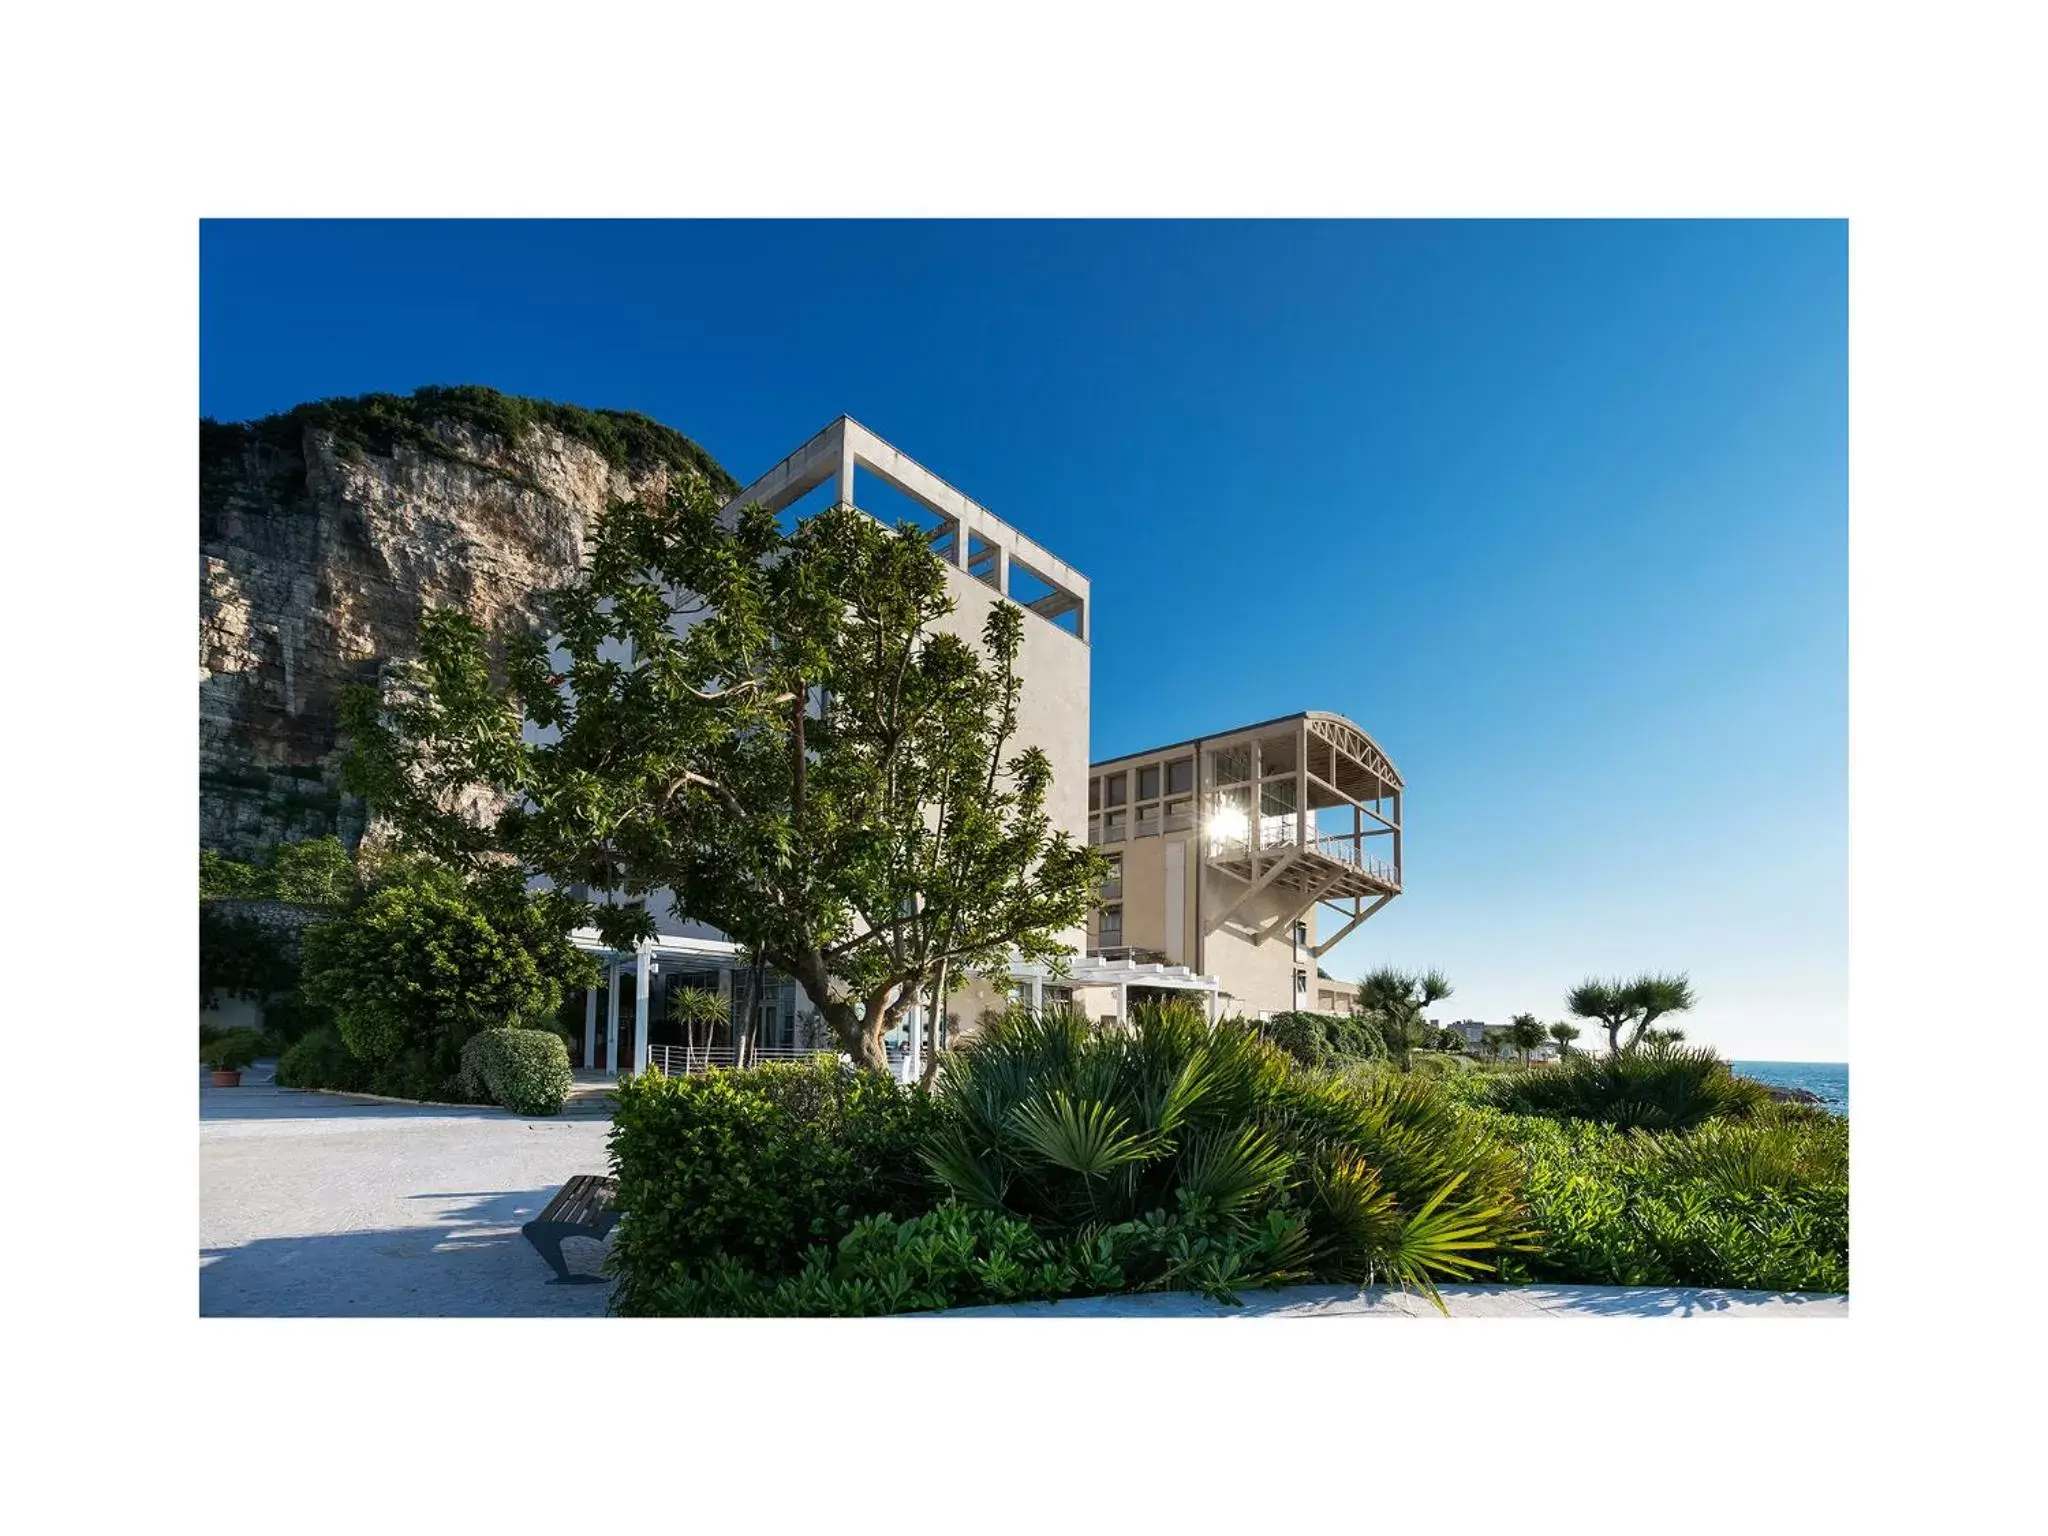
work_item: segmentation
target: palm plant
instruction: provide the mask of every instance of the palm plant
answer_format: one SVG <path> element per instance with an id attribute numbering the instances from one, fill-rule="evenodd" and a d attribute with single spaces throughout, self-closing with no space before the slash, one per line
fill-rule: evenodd
<path id="1" fill-rule="evenodd" d="M 1428 1007 L 1452 995 L 1454 988 L 1440 970 L 1412 973 L 1382 966 L 1364 977 L 1359 984 L 1356 1011 L 1375 1026 L 1386 1043 L 1390 1056 L 1405 1071 L 1410 1064 L 1410 1052 L 1423 1040 L 1427 1026 L 1423 1014 Z"/>
<path id="2" fill-rule="evenodd" d="M 1580 1037 L 1581 1029 L 1567 1022 L 1559 1021 L 1548 1026 L 1547 1035 L 1557 1044 L 1560 1060 L 1572 1054 L 1572 1043 Z"/>
<path id="3" fill-rule="evenodd" d="M 1658 1019 L 1667 1015 L 1692 1010 L 1696 1001 L 1688 977 L 1682 973 L 1675 975 L 1642 975 L 1629 984 L 1628 995 L 1637 1015 L 1632 1043 L 1639 1041 Z M 1676 1041 L 1683 1040 L 1683 1031 L 1666 1031 L 1667 1038 Z"/>
<path id="4" fill-rule="evenodd" d="M 1607 1031 L 1610 1055 L 1625 1049 L 1620 1032 L 1625 1028 L 1632 1030 L 1626 1047 L 1636 1047 L 1654 1022 L 1665 1015 L 1690 1010 L 1696 1001 L 1686 974 L 1671 975 L 1642 974 L 1630 980 L 1590 978 L 1567 992 L 1566 1007 L 1574 1016 L 1597 1023 Z"/>
<path id="5" fill-rule="evenodd" d="M 1433 1292 L 1433 1277 L 1467 1277 L 1493 1268 L 1493 1255 L 1524 1240 L 1515 1159 L 1420 1081 L 1385 1076 L 1360 1080 L 1291 1070 L 1286 1056 L 1240 1019 L 1211 1026 L 1192 1005 L 1140 1005 L 1129 1029 L 1099 1031 L 1078 1015 L 1017 1012 L 1001 1017 L 945 1061 L 927 1162 L 958 1201 L 1023 1218 L 1048 1237 L 1076 1238 L 1124 1266 L 1128 1288 L 1232 1288 L 1304 1278 L 1395 1281 Z"/>
<path id="6" fill-rule="evenodd" d="M 1651 1042 L 1601 1057 L 1576 1054 L 1551 1072 L 1513 1076 L 1495 1087 L 1494 1103 L 1516 1113 L 1599 1121 L 1625 1129 L 1685 1131 L 1713 1119 L 1748 1119 L 1773 1102 L 1763 1084 L 1735 1076 L 1713 1050 L 1660 1042 Z"/>
<path id="7" fill-rule="evenodd" d="M 1541 1047 L 1546 1037 L 1544 1025 L 1533 1015 L 1525 1012 L 1512 1017 L 1506 1031 L 1507 1042 L 1518 1052 L 1524 1067 L 1528 1065 L 1530 1052 Z"/>
<path id="8" fill-rule="evenodd" d="M 718 1025 L 726 1022 L 729 1016 L 729 1006 L 725 997 L 711 989 L 686 985 L 670 987 L 667 1008 L 670 1019 L 684 1026 L 687 1049 L 693 1054 L 698 1049 L 697 1036 L 699 1027 L 703 1029 L 703 1048 L 707 1065 L 711 1046 Z"/>

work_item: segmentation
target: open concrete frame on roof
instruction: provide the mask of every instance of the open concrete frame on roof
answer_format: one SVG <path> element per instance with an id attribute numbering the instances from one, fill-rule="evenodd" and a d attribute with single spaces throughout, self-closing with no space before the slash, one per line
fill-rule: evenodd
<path id="1" fill-rule="evenodd" d="M 856 471 L 864 468 L 938 517 L 940 525 L 931 535 L 934 549 L 947 564 L 1052 622 L 1074 615 L 1074 635 L 1085 644 L 1089 636 L 1089 586 L 1087 578 L 848 416 L 842 415 L 734 497 L 729 510 L 755 503 L 772 512 L 783 511 L 829 480 L 836 484 L 836 504 L 856 507 Z M 1026 601 L 1013 591 L 1013 576 L 1021 571 L 1051 591 Z"/>

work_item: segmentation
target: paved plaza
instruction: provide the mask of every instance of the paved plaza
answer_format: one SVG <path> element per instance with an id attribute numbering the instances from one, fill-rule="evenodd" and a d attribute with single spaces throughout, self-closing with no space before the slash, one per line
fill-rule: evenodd
<path id="1" fill-rule="evenodd" d="M 260 1068 L 237 1089 L 201 1088 L 200 1306 L 205 1316 L 602 1316 L 608 1286 L 551 1284 L 552 1272 L 519 1231 L 572 1175 L 606 1172 L 608 1119 L 524 1119 L 496 1109 L 392 1105 L 277 1089 Z M 572 1264 L 593 1262 L 595 1252 L 570 1255 Z"/>

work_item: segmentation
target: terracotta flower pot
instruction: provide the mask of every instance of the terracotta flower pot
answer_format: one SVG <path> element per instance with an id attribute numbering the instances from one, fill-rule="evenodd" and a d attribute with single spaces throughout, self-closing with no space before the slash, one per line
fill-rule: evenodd
<path id="1" fill-rule="evenodd" d="M 239 1086 L 241 1077 L 240 1070 L 215 1070 L 210 1074 L 213 1086 L 226 1088 Z"/>

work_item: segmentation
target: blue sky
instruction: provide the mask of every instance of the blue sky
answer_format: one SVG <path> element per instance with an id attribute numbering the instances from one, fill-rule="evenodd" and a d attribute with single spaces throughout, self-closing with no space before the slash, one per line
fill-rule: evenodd
<path id="1" fill-rule="evenodd" d="M 652 415 L 696 439 L 744 481 L 841 412 L 853 415 L 1083 571 L 1094 585 L 1093 753 L 1103 757 L 1307 707 L 1348 714 L 1387 748 L 1407 779 L 1406 893 L 1324 961 L 1347 978 L 1381 962 L 1442 966 L 1458 986 L 1444 1017 L 1562 1016 L 1563 992 L 1586 974 L 1684 968 L 1703 997 L 1689 1032 L 1739 1058 L 1846 1058 L 1847 232 L 1843 223 L 213 223 L 202 226 L 201 395 L 205 414 L 239 420 L 320 396 L 461 382 Z"/>

